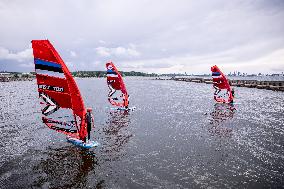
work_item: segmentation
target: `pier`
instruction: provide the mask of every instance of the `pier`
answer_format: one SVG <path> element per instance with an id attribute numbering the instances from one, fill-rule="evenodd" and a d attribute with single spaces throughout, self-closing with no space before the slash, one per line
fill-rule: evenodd
<path id="1" fill-rule="evenodd" d="M 254 88 L 271 90 L 278 91 L 284 91 L 284 81 L 267 81 L 249 80 L 234 80 L 228 79 L 230 83 L 231 86 L 243 87 Z M 156 78 L 156 80 L 171 80 L 178 81 L 191 82 L 200 83 L 213 84 L 212 79 L 206 78 L 187 78 L 177 77 L 173 77 L 168 79 L 164 78 Z"/>

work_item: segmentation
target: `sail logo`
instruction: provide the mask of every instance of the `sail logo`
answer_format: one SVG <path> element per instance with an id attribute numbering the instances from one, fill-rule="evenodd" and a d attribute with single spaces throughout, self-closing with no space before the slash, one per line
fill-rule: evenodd
<path id="1" fill-rule="evenodd" d="M 212 72 L 212 78 L 221 78 L 222 76 L 220 72 Z"/>
<path id="2" fill-rule="evenodd" d="M 55 100 L 50 97 L 46 94 L 44 93 L 40 93 L 39 96 L 45 101 L 46 105 L 46 107 L 42 109 L 42 114 L 46 116 L 47 116 L 53 113 L 59 109 L 60 108 L 57 104 Z"/>
<path id="3" fill-rule="evenodd" d="M 59 92 L 64 92 L 64 88 L 62 87 L 53 86 L 41 84 L 39 86 L 38 84 L 38 89 L 49 90 Z"/>
<path id="4" fill-rule="evenodd" d="M 113 68 L 110 66 L 108 66 L 107 73 L 107 77 L 118 77 L 118 75 L 113 69 L 109 69 L 110 67 Z"/>
<path id="5" fill-rule="evenodd" d="M 35 67 L 36 74 L 45 75 L 51 77 L 65 78 L 64 71 L 63 73 L 62 67 L 61 65 L 53 62 L 46 61 L 39 59 L 36 58 L 34 59 Z"/>

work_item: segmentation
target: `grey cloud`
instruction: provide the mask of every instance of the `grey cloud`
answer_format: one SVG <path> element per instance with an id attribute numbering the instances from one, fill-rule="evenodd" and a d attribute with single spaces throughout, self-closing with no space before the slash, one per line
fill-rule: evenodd
<path id="1" fill-rule="evenodd" d="M 122 68 L 128 69 L 132 68 L 145 71 L 169 72 L 186 71 L 204 72 L 207 65 L 221 63 L 227 69 L 233 70 L 249 68 L 258 60 L 265 56 L 270 57 L 284 47 L 284 3 L 280 0 L 273 0 L 269 1 L 263 0 L 232 1 L 222 0 L 213 1 L 207 0 L 194 1 L 188 0 L 159 0 L 155 1 L 147 0 L 127 0 L 83 1 L 71 0 L 67 2 L 62 0 L 44 0 L 40 1 L 28 0 L 23 1 L 19 0 L 1 0 L 0 5 L 0 21 L 1 27 L 0 46 L 16 53 L 27 49 L 32 39 L 50 39 L 64 60 L 70 64 L 71 70 L 86 69 L 103 69 L 106 61 L 112 60 Z M 258 67 L 258 71 L 274 71 L 279 65 L 275 58 L 270 58 L 270 66 L 268 70 L 264 67 Z M 19 70 L 28 68 L 20 67 L 19 64 L 10 63 Z M 9 61 L 1 59 L 1 67 Z M 284 55 L 278 53 L 276 57 L 280 58 Z M 15 69 L 6 64 L 5 68 Z M 28 64 L 30 60 L 26 59 L 24 63 Z M 104 55 L 98 53 L 99 48 Z M 128 45 L 134 44 L 135 49 Z"/>
<path id="2" fill-rule="evenodd" d="M 5 48 L 1 47 L 0 48 L 0 60 L 15 60 L 19 62 L 22 62 L 26 60 L 32 60 L 32 50 L 31 48 L 23 50 L 24 51 L 16 52 L 17 53 L 13 52 L 12 52 Z"/>

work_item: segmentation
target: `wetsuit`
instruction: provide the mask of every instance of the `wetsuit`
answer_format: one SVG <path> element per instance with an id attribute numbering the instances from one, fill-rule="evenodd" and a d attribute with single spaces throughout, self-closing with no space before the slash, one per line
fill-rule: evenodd
<path id="1" fill-rule="evenodd" d="M 233 98 L 235 96 L 235 92 L 233 88 L 231 91 Z"/>
<path id="2" fill-rule="evenodd" d="M 87 112 L 86 116 L 87 128 L 88 136 L 88 140 L 90 140 L 90 136 L 92 125 L 92 116 L 91 112 Z"/>

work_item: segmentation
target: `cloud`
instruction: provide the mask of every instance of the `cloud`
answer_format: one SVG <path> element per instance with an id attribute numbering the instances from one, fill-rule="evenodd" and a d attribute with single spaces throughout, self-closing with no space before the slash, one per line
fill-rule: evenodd
<path id="1" fill-rule="evenodd" d="M 74 51 L 70 51 L 70 56 L 74 58 L 77 57 L 77 53 Z"/>
<path id="2" fill-rule="evenodd" d="M 280 73 L 284 72 L 284 48 L 282 48 L 263 55 L 256 59 L 246 59 L 242 60 L 235 57 L 233 55 L 237 51 L 236 49 L 225 52 L 220 53 L 203 55 L 192 55 L 176 56 L 161 58 L 140 60 L 136 61 L 125 61 L 121 63 L 121 69 L 128 71 L 134 70 L 152 73 L 183 73 L 185 72 L 193 74 L 199 74 L 210 73 L 210 67 L 214 65 L 218 65 L 226 74 L 233 71 L 238 71 L 246 73 Z"/>
<path id="3" fill-rule="evenodd" d="M 264 73 L 280 73 L 284 72 L 284 48 L 282 48 L 274 51 L 266 55 L 262 56 L 257 59 L 252 60 L 248 61 L 245 60 L 241 62 L 238 62 L 238 69 L 242 70 L 242 72 L 257 73 L 261 72 Z M 227 66 L 231 66 L 229 63 L 228 65 L 224 65 Z"/>
<path id="4" fill-rule="evenodd" d="M 104 57 L 108 57 L 112 54 L 110 54 L 110 49 L 105 47 L 98 47 L 94 50 L 96 50 L 97 55 Z"/>
<path id="5" fill-rule="evenodd" d="M 108 43 L 103 40 L 99 40 L 99 43 L 104 45 Z"/>
<path id="6" fill-rule="evenodd" d="M 136 57 L 140 56 L 140 52 L 139 52 L 136 50 L 134 45 L 130 45 L 130 46 L 126 48 L 124 47 L 109 48 L 105 47 L 99 47 L 95 48 L 96 54 L 102 57 L 109 57 L 113 56 L 120 57 Z"/>
<path id="7" fill-rule="evenodd" d="M 11 52 L 7 49 L 3 47 L 0 47 L 0 60 L 15 60 L 19 62 L 27 61 L 28 60 L 32 60 L 33 56 L 32 54 L 32 50 L 31 48 L 27 49 L 24 50 L 16 53 Z"/>
<path id="8" fill-rule="evenodd" d="M 34 68 L 34 63 L 23 63 L 19 64 L 20 67 L 27 68 Z"/>
<path id="9" fill-rule="evenodd" d="M 70 71 L 74 71 L 75 69 L 74 63 L 70 61 L 66 61 L 65 63 L 67 66 L 69 70 Z"/>
<path id="10" fill-rule="evenodd" d="M 227 71 L 242 70 L 250 72 L 258 71 L 263 72 L 271 72 L 282 68 L 280 49 L 284 49 L 284 1 L 274 0 L 269 1 L 241 0 L 230 1 L 224 0 L 201 0 L 197 1 L 189 0 L 158 0 L 154 1 L 150 0 L 137 1 L 133 0 L 125 0 L 85 1 L 69 0 L 67 5 L 64 1 L 52 0 L 44 0 L 40 1 L 26 0 L 24 4 L 19 0 L 1 0 L 0 5 L 0 22 L 1 26 L 0 47 L 0 62 L 6 70 L 21 70 L 28 71 L 29 67 L 23 67 L 13 61 L 29 64 L 31 52 L 23 51 L 32 39 L 49 39 L 65 61 L 72 62 L 72 70 L 104 69 L 104 61 L 113 60 L 121 69 L 150 72 L 168 72 L 206 73 L 210 65 L 214 64 L 221 65 Z M 101 62 L 101 64 L 92 64 L 95 62 Z M 264 61 L 270 62 L 268 66 Z"/>

